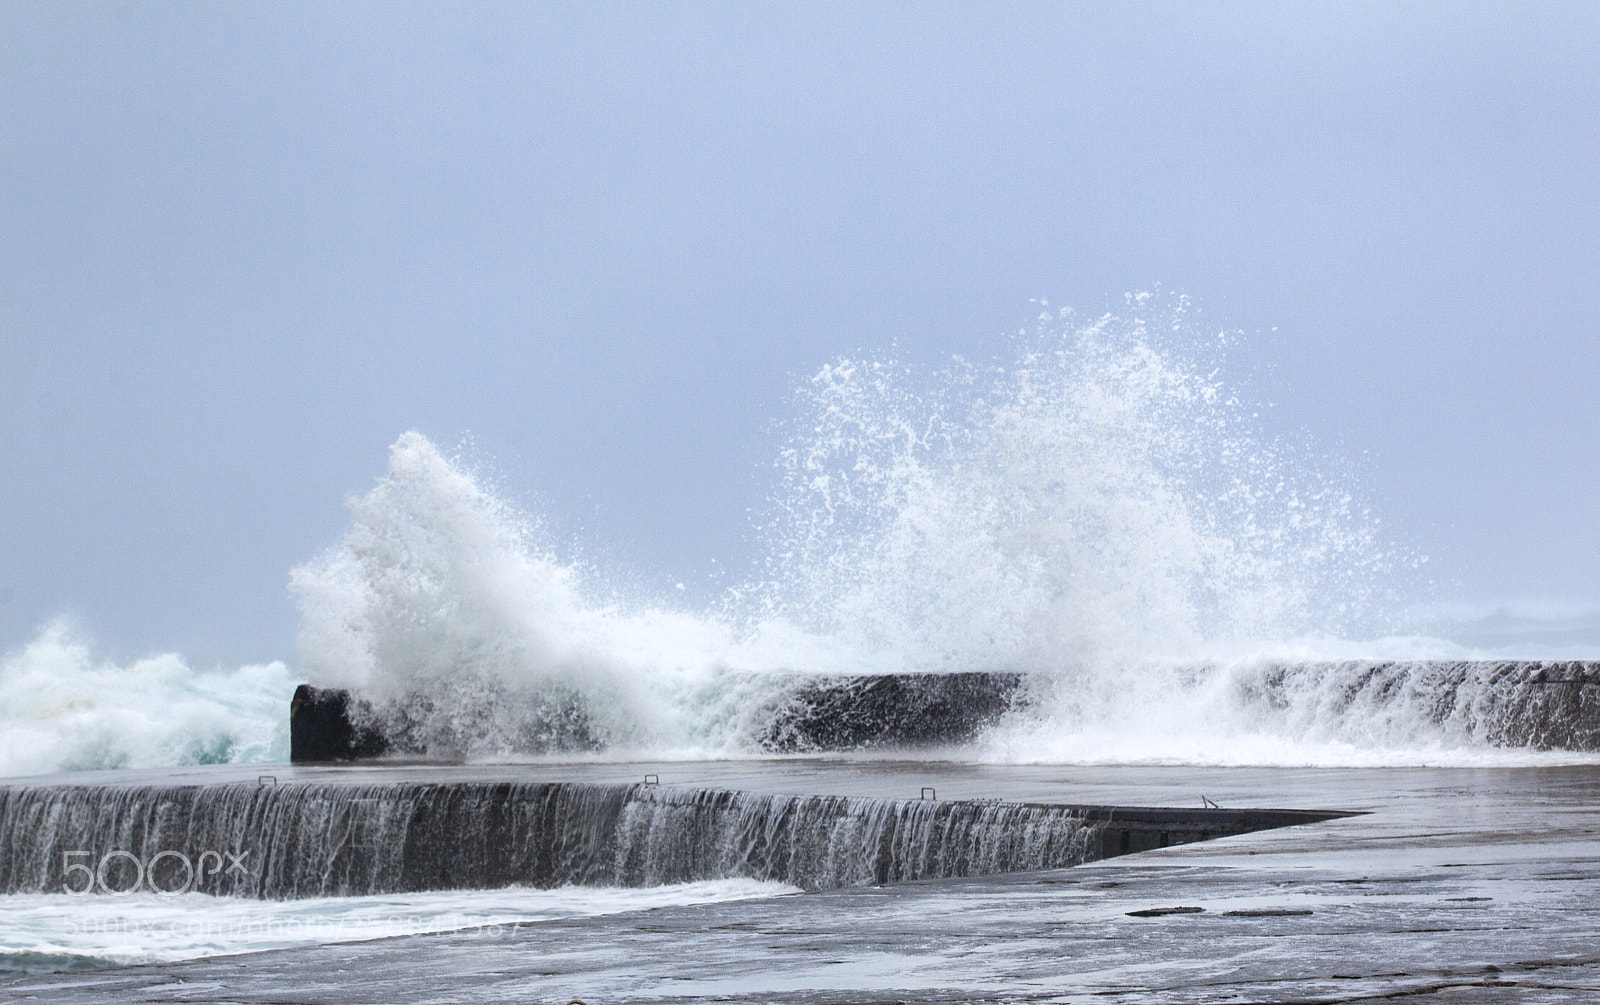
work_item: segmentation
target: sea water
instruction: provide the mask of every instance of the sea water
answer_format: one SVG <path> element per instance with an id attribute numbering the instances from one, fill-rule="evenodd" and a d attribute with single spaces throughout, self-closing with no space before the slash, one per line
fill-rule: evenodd
<path id="1" fill-rule="evenodd" d="M 141 891 L 124 897 L 27 894 L 0 897 L 0 978 L 28 973 L 98 966 L 155 962 L 435 932 L 502 935 L 522 925 L 550 919 L 647 910 L 660 907 L 781 896 L 800 892 L 785 884 L 744 879 L 729 879 L 643 888 L 566 887 L 546 890 L 522 888 L 283 900 L 263 900 L 189 893 L 169 897 Z"/>
<path id="2" fill-rule="evenodd" d="M 0 659 L 0 775 L 286 759 L 288 697 L 297 681 L 354 688 L 435 752 L 481 761 L 579 754 L 588 758 L 721 758 L 755 756 L 772 690 L 763 678 L 796 672 L 1019 671 L 1046 682 L 1030 703 L 949 756 L 978 762 L 1337 765 L 1521 763 L 1576 755 L 1499 749 L 1437 723 L 1399 687 L 1390 703 L 1329 701 L 1363 661 L 1519 655 L 1413 633 L 1396 614 L 1424 602 L 1425 558 L 1392 541 L 1338 464 L 1261 432 L 1257 409 L 1217 376 L 1230 337 L 1203 326 L 1182 298 L 1137 297 L 1104 317 L 1049 310 L 1016 338 L 1011 359 L 924 374 L 880 358 L 832 360 L 799 388 L 758 536 L 756 571 L 705 608 L 617 593 L 607 572 L 562 554 L 531 515 L 496 494 L 476 469 L 414 431 L 398 436 L 377 486 L 351 501 L 347 534 L 290 573 L 302 614 L 298 662 L 199 671 L 175 653 L 113 664 L 59 623 Z M 250 916 L 326 933 L 395 916 L 414 928 L 648 906 L 654 900 L 778 894 L 786 888 L 696 884 L 656 890 L 509 891 L 243 905 L 224 899 L 6 897 L 0 943 L 20 960 L 139 960 L 266 947 L 205 933 Z M 1343 660 L 1347 669 L 1304 674 L 1267 694 L 1263 674 Z M 119 942 L 111 918 L 159 935 Z M 182 919 L 197 921 L 201 935 L 167 934 Z M 1564 658 L 1600 654 L 1568 646 Z"/>

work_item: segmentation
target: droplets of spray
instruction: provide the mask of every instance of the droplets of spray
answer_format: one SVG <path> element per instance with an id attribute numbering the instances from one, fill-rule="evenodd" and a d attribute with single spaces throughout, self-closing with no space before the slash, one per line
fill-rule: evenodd
<path id="1" fill-rule="evenodd" d="M 778 504 L 766 530 L 769 547 L 765 608 L 858 646 L 895 652 L 909 668 L 1056 670 L 1135 658 L 1203 658 L 1216 650 L 1313 633 L 1338 633 L 1365 627 L 1393 564 L 1370 514 L 1305 456 L 1259 435 L 1255 414 L 1222 384 L 1208 354 L 1226 348 L 1227 336 L 1201 336 L 1186 298 L 1130 296 L 1129 313 L 1084 320 L 1065 310 L 1046 313 L 1016 339 L 1011 360 L 986 370 L 963 363 L 924 379 L 889 361 L 838 360 L 823 369 L 800 392 L 801 415 L 779 462 Z"/>

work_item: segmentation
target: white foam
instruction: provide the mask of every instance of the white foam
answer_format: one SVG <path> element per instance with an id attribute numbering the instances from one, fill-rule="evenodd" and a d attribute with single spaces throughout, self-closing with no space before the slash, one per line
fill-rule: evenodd
<path id="1" fill-rule="evenodd" d="M 63 622 L 47 626 L 31 643 L 0 658 L 0 775 L 24 775 L 66 770 L 159 766 L 287 759 L 287 727 L 284 696 L 292 691 L 295 679 L 286 665 L 277 662 L 210 673 L 193 671 L 178 655 L 162 654 L 121 664 L 94 658 L 87 643 L 74 638 Z"/>
<path id="2" fill-rule="evenodd" d="M 581 568 L 540 547 L 536 526 L 481 487 L 477 480 L 418 433 L 406 433 L 392 447 L 388 475 L 372 492 L 349 503 L 355 525 L 340 545 L 292 573 L 291 582 L 303 613 L 301 644 L 306 671 L 316 683 L 352 687 L 381 704 L 402 704 L 412 713 L 430 747 L 490 758 L 539 747 L 578 728 L 606 747 L 720 749 L 735 741 L 728 728 L 742 712 L 717 685 L 730 669 L 763 669 L 766 661 L 722 619 L 645 606 L 631 610 L 601 598 L 604 590 Z"/>
<path id="3" fill-rule="evenodd" d="M 144 893 L 127 896 L 11 895 L 0 897 L 0 966 L 6 957 L 33 955 L 55 958 L 56 967 L 71 957 L 128 964 L 155 962 L 434 932 L 497 935 L 521 925 L 556 918 L 608 914 L 670 906 L 775 897 L 800 892 L 782 883 L 730 879 L 637 889 L 572 887 L 544 890 L 526 888 L 274 901 L 221 897 L 190 893 L 170 897 Z"/>

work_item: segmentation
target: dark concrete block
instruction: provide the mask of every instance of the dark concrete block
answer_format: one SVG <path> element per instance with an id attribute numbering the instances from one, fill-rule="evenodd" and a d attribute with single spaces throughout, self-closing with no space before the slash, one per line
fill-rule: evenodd
<path id="1" fill-rule="evenodd" d="M 352 720 L 353 702 L 348 691 L 337 689 L 320 689 L 303 684 L 298 686 L 291 701 L 290 720 L 291 744 L 291 763 L 344 761 L 379 756 L 388 749 L 388 742 L 379 729 L 370 725 L 358 725 Z"/>

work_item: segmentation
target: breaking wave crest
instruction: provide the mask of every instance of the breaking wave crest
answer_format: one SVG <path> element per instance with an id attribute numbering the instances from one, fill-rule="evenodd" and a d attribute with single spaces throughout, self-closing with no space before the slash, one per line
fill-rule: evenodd
<path id="1" fill-rule="evenodd" d="M 61 771 L 288 759 L 288 737 L 282 696 L 295 685 L 293 673 L 282 663 L 243 667 L 230 671 L 196 672 L 175 654 L 158 655 L 121 664 L 95 658 L 88 644 L 75 637 L 64 622 L 47 626 L 31 643 L 0 658 L 0 774 L 25 775 Z"/>
<path id="2" fill-rule="evenodd" d="M 692 698 L 732 664 L 741 647 L 728 625 L 712 619 L 652 607 L 631 611 L 602 599 L 594 577 L 540 545 L 537 525 L 516 513 L 419 433 L 406 433 L 392 446 L 388 476 L 371 492 L 350 502 L 354 525 L 341 544 L 292 573 L 291 584 L 302 609 L 301 649 L 312 681 L 352 688 L 371 700 L 414 745 L 436 752 L 480 757 L 522 752 L 693 744 L 716 725 L 695 718 Z"/>
<path id="3" fill-rule="evenodd" d="M 1003 367 L 956 366 L 925 376 L 890 361 L 837 359 L 802 386 L 765 524 L 763 569 L 706 612 L 619 601 L 595 570 L 561 557 L 543 539 L 538 522 L 516 511 L 419 433 L 401 436 L 380 485 L 350 504 L 354 525 L 342 543 L 294 572 L 306 671 L 315 683 L 355 688 L 411 747 L 480 759 L 561 751 L 719 756 L 747 754 L 797 672 L 1009 671 L 1038 680 L 1030 707 L 991 732 L 969 756 L 1033 759 L 1228 759 L 1230 751 L 1294 761 L 1356 734 L 1317 718 L 1264 712 L 1241 684 L 1269 652 L 1298 661 L 1371 655 L 1396 645 L 1347 641 L 1384 635 L 1399 583 L 1416 563 L 1388 544 L 1355 494 L 1305 454 L 1260 435 L 1256 413 L 1216 376 L 1228 338 L 1199 330 L 1184 299 L 1131 298 L 1125 315 L 1082 320 L 1068 311 L 1043 315 Z M 1425 725 L 1384 734 L 1408 748 L 1461 742 Z"/>

